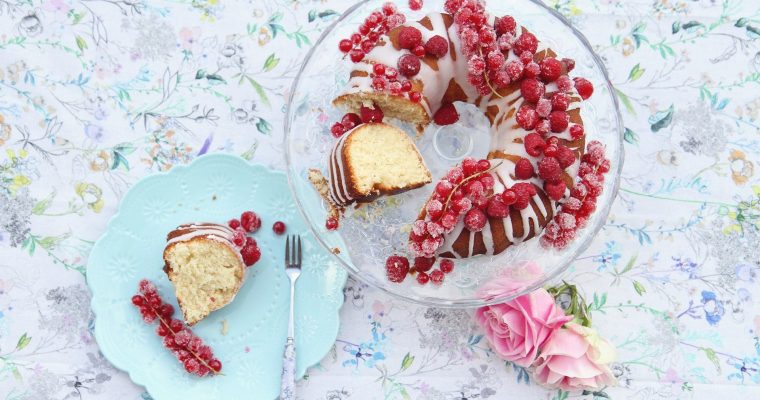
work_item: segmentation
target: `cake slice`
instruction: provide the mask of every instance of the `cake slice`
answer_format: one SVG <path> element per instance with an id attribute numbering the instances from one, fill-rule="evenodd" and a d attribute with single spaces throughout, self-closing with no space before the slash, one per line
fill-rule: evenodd
<path id="1" fill-rule="evenodd" d="M 329 196 L 331 201 L 340 207 L 356 202 L 369 202 L 383 195 L 396 194 L 425 185 L 432 180 L 431 175 L 411 138 L 403 131 L 393 126 L 381 123 L 363 124 L 344 134 L 335 144 L 330 155 L 329 166 Z"/>
<path id="2" fill-rule="evenodd" d="M 167 243 L 163 253 L 164 271 L 173 285 L 180 309 L 187 325 L 194 325 L 212 312 L 221 308 L 230 303 L 240 289 L 245 273 L 245 265 L 238 246 L 233 243 L 234 231 L 227 226 L 209 223 L 181 225 L 167 235 Z"/>

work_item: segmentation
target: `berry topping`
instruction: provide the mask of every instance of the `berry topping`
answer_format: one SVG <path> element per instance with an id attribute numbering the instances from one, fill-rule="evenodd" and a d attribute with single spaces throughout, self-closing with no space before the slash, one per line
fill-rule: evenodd
<path id="1" fill-rule="evenodd" d="M 408 1 L 409 5 L 409 8 L 414 11 L 417 11 L 421 9 L 423 5 L 423 0 L 410 0 Z"/>
<path id="2" fill-rule="evenodd" d="M 527 153 L 531 156 L 535 157 L 539 156 L 546 146 L 546 143 L 539 134 L 535 133 L 531 133 L 526 135 L 524 139 L 524 145 Z"/>
<path id="3" fill-rule="evenodd" d="M 245 235 L 244 231 L 238 230 L 236 230 L 233 235 L 232 242 L 238 247 L 242 247 L 245 243 Z"/>
<path id="4" fill-rule="evenodd" d="M 531 130 L 535 128 L 539 121 L 539 117 L 534 107 L 528 104 L 523 104 L 519 109 L 516 115 L 516 121 L 520 127 L 526 130 Z"/>
<path id="5" fill-rule="evenodd" d="M 538 78 L 540 74 L 540 66 L 536 63 L 532 61 L 529 61 L 525 63 L 524 72 L 524 76 L 527 78 Z M 527 52 L 523 54 L 529 54 Z"/>
<path id="6" fill-rule="evenodd" d="M 260 259 L 261 255 L 260 249 L 254 245 L 247 245 L 242 248 L 240 252 L 244 262 L 246 266 L 252 266 Z"/>
<path id="7" fill-rule="evenodd" d="M 401 83 L 401 90 L 404 92 L 410 92 L 413 86 L 410 80 L 403 80 Z"/>
<path id="8" fill-rule="evenodd" d="M 240 221 L 237 219 L 232 219 L 228 221 L 228 226 L 232 229 L 234 230 L 240 227 L 241 225 Z"/>
<path id="9" fill-rule="evenodd" d="M 455 107 L 452 103 L 446 103 L 439 108 L 434 115 L 433 119 L 436 124 L 441 125 L 448 125 L 456 123 L 459 119 L 459 115 Z"/>
<path id="10" fill-rule="evenodd" d="M 538 174 L 543 180 L 551 182 L 555 182 L 560 180 L 562 169 L 558 160 L 553 157 L 546 156 L 538 163 Z"/>
<path id="11" fill-rule="evenodd" d="M 341 124 L 348 130 L 352 129 L 357 126 L 362 124 L 362 119 L 358 114 L 354 113 L 348 113 L 343 116 L 341 120 Z"/>
<path id="12" fill-rule="evenodd" d="M 564 66 L 567 72 L 568 72 L 572 71 L 575 67 L 575 60 L 566 58 L 562 58 L 561 62 Z"/>
<path id="13" fill-rule="evenodd" d="M 430 279 L 430 277 L 427 273 L 423 272 L 419 272 L 416 277 L 416 280 L 419 284 L 424 285 L 428 283 Z"/>
<path id="14" fill-rule="evenodd" d="M 486 62 L 487 62 L 487 66 L 489 70 L 497 70 L 501 68 L 505 61 L 504 54 L 497 50 L 494 50 L 488 54 Z"/>
<path id="15" fill-rule="evenodd" d="M 389 1 L 389 2 L 384 3 L 382 7 L 382 11 L 386 16 L 390 16 L 396 13 L 397 12 L 397 8 L 395 4 Z"/>
<path id="16" fill-rule="evenodd" d="M 533 177 L 535 172 L 533 164 L 529 160 L 525 158 L 521 158 L 515 165 L 515 177 L 521 180 L 525 180 L 529 179 Z"/>
<path id="17" fill-rule="evenodd" d="M 562 65 L 560 61 L 553 57 L 548 57 L 541 61 L 540 66 L 540 77 L 546 82 L 552 82 L 556 80 L 561 76 L 562 72 Z"/>
<path id="18" fill-rule="evenodd" d="M 332 135 L 337 138 L 341 136 L 346 132 L 346 128 L 340 122 L 336 122 L 336 123 L 332 125 L 330 130 Z"/>
<path id="19" fill-rule="evenodd" d="M 565 169 L 572 165 L 576 160 L 575 155 L 572 150 L 565 146 L 559 145 L 557 152 L 556 157 L 562 169 Z"/>
<path id="20" fill-rule="evenodd" d="M 412 54 L 420 58 L 425 57 L 426 53 L 425 46 L 423 45 L 419 45 L 417 46 L 411 50 Z"/>
<path id="21" fill-rule="evenodd" d="M 407 77 L 412 77 L 419 73 L 421 65 L 420 59 L 413 54 L 405 54 L 399 58 L 398 63 L 398 67 L 399 73 Z"/>
<path id="22" fill-rule="evenodd" d="M 548 120 L 544 119 L 542 119 L 537 125 L 535 129 L 535 132 L 542 136 L 543 136 L 547 135 L 550 131 L 550 124 Z"/>
<path id="23" fill-rule="evenodd" d="M 145 302 L 145 298 L 139 295 L 134 295 L 131 299 L 132 304 L 136 306 L 140 306 L 144 304 Z"/>
<path id="24" fill-rule="evenodd" d="M 241 225 L 245 231 L 250 232 L 256 232 L 261 226 L 261 220 L 258 215 L 251 211 L 246 211 L 241 214 L 240 221 Z"/>
<path id="25" fill-rule="evenodd" d="M 382 111 L 379 107 L 375 106 L 371 108 L 365 106 L 361 106 L 360 110 L 360 114 L 362 122 L 365 123 L 382 122 L 384 115 Z"/>
<path id="26" fill-rule="evenodd" d="M 445 198 L 450 194 L 454 187 L 454 185 L 450 182 L 446 180 L 442 180 L 436 184 L 435 191 L 441 198 Z"/>
<path id="27" fill-rule="evenodd" d="M 443 204 L 440 200 L 433 199 L 428 202 L 426 207 L 426 211 L 432 220 L 436 220 L 443 215 Z"/>
<path id="28" fill-rule="evenodd" d="M 521 210 L 526 208 L 529 206 L 531 197 L 536 194 L 536 188 L 532 184 L 528 183 L 524 183 L 520 182 L 513 185 L 512 189 L 516 195 L 516 199 L 513 205 L 516 209 Z"/>
<path id="29" fill-rule="evenodd" d="M 339 226 L 339 222 L 337 218 L 335 217 L 330 217 L 326 219 L 325 225 L 326 229 L 331 231 L 336 230 Z"/>
<path id="30" fill-rule="evenodd" d="M 505 16 L 500 18 L 496 18 L 494 23 L 494 27 L 497 35 L 501 36 L 507 33 L 514 34 L 516 29 L 516 22 L 513 17 L 509 16 Z"/>
<path id="31" fill-rule="evenodd" d="M 551 131 L 556 133 L 563 132 L 566 130 L 569 124 L 569 115 L 564 111 L 552 111 L 548 119 L 550 123 Z"/>
<path id="32" fill-rule="evenodd" d="M 481 210 L 477 208 L 474 208 L 467 212 L 464 221 L 465 227 L 472 232 L 479 232 L 485 227 L 487 220 L 486 214 Z"/>
<path id="33" fill-rule="evenodd" d="M 490 191 L 495 185 L 495 181 L 494 177 L 490 174 L 484 174 L 478 178 L 483 187 L 486 192 Z"/>
<path id="34" fill-rule="evenodd" d="M 486 63 L 482 56 L 477 55 L 473 55 L 468 62 L 468 71 L 470 75 L 481 76 L 485 72 L 486 68 Z"/>
<path id="35" fill-rule="evenodd" d="M 414 260 L 413 269 L 418 272 L 426 272 L 430 270 L 433 266 L 435 262 L 435 258 L 421 257 L 416 257 Z"/>
<path id="36" fill-rule="evenodd" d="M 380 63 L 377 63 L 373 65 L 373 72 L 377 75 L 381 75 L 381 76 L 385 74 L 385 65 Z"/>
<path id="37" fill-rule="evenodd" d="M 478 172 L 484 172 L 491 168 L 491 164 L 489 160 L 485 159 L 482 159 L 478 161 Z"/>
<path id="38" fill-rule="evenodd" d="M 389 280 L 397 283 L 402 282 L 405 278 L 409 271 L 409 262 L 407 258 L 398 255 L 394 255 L 389 257 L 386 261 L 386 273 Z"/>
<path id="39" fill-rule="evenodd" d="M 515 203 L 517 198 L 515 191 L 511 189 L 505 189 L 505 190 L 501 195 L 502 201 L 507 205 L 511 205 Z"/>
<path id="40" fill-rule="evenodd" d="M 466 213 L 472 209 L 472 201 L 468 198 L 464 197 L 464 198 L 459 199 L 452 202 L 452 210 L 456 212 L 461 215 Z"/>
<path id="41" fill-rule="evenodd" d="M 585 78 L 576 77 L 574 79 L 575 87 L 582 99 L 585 100 L 591 97 L 594 91 L 593 84 Z"/>
<path id="42" fill-rule="evenodd" d="M 447 233 L 454 228 L 458 220 L 458 217 L 454 211 L 447 211 L 441 218 L 441 225 Z"/>
<path id="43" fill-rule="evenodd" d="M 557 85 L 559 90 L 562 92 L 567 92 L 571 91 L 574 86 L 574 82 L 566 75 L 562 75 L 557 81 Z"/>
<path id="44" fill-rule="evenodd" d="M 435 270 L 430 273 L 430 279 L 433 283 L 438 285 L 442 284 L 442 283 L 444 279 L 444 273 L 440 270 Z"/>
<path id="45" fill-rule="evenodd" d="M 584 129 L 582 125 L 572 125 L 570 128 L 569 132 L 572 138 L 575 139 L 579 139 L 583 137 L 584 135 Z"/>
<path id="46" fill-rule="evenodd" d="M 508 216 L 510 211 L 509 206 L 504 203 L 499 196 L 494 196 L 489 199 L 486 212 L 489 217 L 500 218 L 504 218 Z"/>
<path id="47" fill-rule="evenodd" d="M 464 178 L 464 173 L 462 168 L 460 167 L 453 167 L 447 174 L 446 179 L 453 184 L 459 184 Z"/>
<path id="48" fill-rule="evenodd" d="M 420 31 L 416 28 L 412 27 L 405 27 L 401 29 L 398 37 L 399 45 L 402 49 L 408 49 L 410 50 L 419 45 L 422 44 L 422 35 Z"/>
<path id="49" fill-rule="evenodd" d="M 425 44 L 425 49 L 428 54 L 436 58 L 441 58 L 445 56 L 448 52 L 449 48 L 448 40 L 439 35 L 436 35 L 431 38 Z"/>
<path id="50" fill-rule="evenodd" d="M 536 37 L 530 32 L 524 31 L 517 39 L 514 45 L 515 54 L 519 55 L 524 52 L 527 51 L 531 53 L 535 53 L 537 49 L 538 45 L 538 41 Z"/>
<path id="51" fill-rule="evenodd" d="M 567 111 L 569 104 L 569 98 L 566 94 L 557 92 L 553 95 L 551 99 L 551 105 L 553 111 Z"/>
<path id="52" fill-rule="evenodd" d="M 422 97 L 421 93 L 419 92 L 414 91 L 409 93 L 409 97 L 412 102 L 418 103 L 421 101 Z"/>
<path id="53" fill-rule="evenodd" d="M 273 224 L 272 228 L 275 234 L 280 235 L 282 235 L 286 230 L 286 224 L 281 221 L 277 221 Z"/>
<path id="54" fill-rule="evenodd" d="M 344 53 L 348 53 L 353 47 L 353 43 L 350 39 L 344 39 L 339 42 L 339 47 L 340 51 Z"/>
<path id="55" fill-rule="evenodd" d="M 522 77 L 523 73 L 524 66 L 520 61 L 514 60 L 507 63 L 506 67 L 506 71 L 512 81 L 516 81 Z"/>
<path id="56" fill-rule="evenodd" d="M 537 103 L 543 96 L 545 92 L 545 85 L 541 82 L 534 78 L 528 78 L 524 79 L 521 85 L 521 94 L 525 100 L 531 103 Z"/>
<path id="57" fill-rule="evenodd" d="M 478 172 L 478 161 L 473 158 L 469 157 L 466 157 L 462 162 L 462 168 L 465 176 L 470 176 Z"/>
<path id="58" fill-rule="evenodd" d="M 440 260 L 439 267 L 439 268 L 443 273 L 448 274 L 452 272 L 454 268 L 454 264 L 453 260 L 444 258 Z"/>
<path id="59" fill-rule="evenodd" d="M 542 98 L 537 102 L 536 107 L 536 111 L 540 118 L 547 118 L 552 111 L 552 105 L 550 100 L 545 98 Z"/>
<path id="60" fill-rule="evenodd" d="M 561 200 L 564 195 L 566 189 L 566 185 L 564 181 L 560 179 L 554 182 L 548 181 L 544 182 L 544 191 L 546 192 L 550 199 L 557 201 Z"/>

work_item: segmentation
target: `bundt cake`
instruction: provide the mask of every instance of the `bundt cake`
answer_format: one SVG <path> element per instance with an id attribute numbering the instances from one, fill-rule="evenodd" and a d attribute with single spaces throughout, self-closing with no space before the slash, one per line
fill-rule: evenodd
<path id="1" fill-rule="evenodd" d="M 240 252 L 242 247 L 235 244 L 235 231 L 226 226 L 212 223 L 183 224 L 167 234 L 167 243 L 163 253 L 164 270 L 174 287 L 179 306 L 187 324 L 194 325 L 212 312 L 223 307 L 232 301 L 240 288 L 244 278 L 246 267 Z"/>

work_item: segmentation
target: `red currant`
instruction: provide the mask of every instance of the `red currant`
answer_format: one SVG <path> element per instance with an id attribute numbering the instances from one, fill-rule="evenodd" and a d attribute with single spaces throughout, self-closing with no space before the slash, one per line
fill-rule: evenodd
<path id="1" fill-rule="evenodd" d="M 285 223 L 281 221 L 278 221 L 273 224 L 272 228 L 275 234 L 280 235 L 281 235 L 286 231 L 286 227 Z"/>

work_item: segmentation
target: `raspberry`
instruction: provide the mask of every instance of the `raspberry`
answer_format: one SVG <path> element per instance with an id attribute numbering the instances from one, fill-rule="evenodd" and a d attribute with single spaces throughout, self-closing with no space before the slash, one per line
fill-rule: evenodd
<path id="1" fill-rule="evenodd" d="M 240 252 L 244 262 L 246 266 L 251 266 L 257 262 L 260 259 L 261 255 L 260 249 L 254 245 L 247 245 L 242 248 Z"/>
<path id="2" fill-rule="evenodd" d="M 474 208 L 467 212 L 464 221 L 465 227 L 472 232 L 479 232 L 485 227 L 487 220 L 485 213 L 481 209 Z"/>
<path id="3" fill-rule="evenodd" d="M 359 49 L 355 49 L 351 51 L 350 51 L 349 55 L 352 62 L 356 63 L 360 62 L 364 58 L 366 54 L 363 50 Z"/>
<path id="4" fill-rule="evenodd" d="M 436 220 L 442 215 L 443 211 L 443 204 L 439 201 L 434 199 L 429 201 L 426 207 L 427 215 L 429 215 L 432 220 Z"/>
<path id="5" fill-rule="evenodd" d="M 494 187 L 495 183 L 495 181 L 494 177 L 490 174 L 484 174 L 478 178 L 483 187 L 486 192 L 490 191 Z"/>
<path id="6" fill-rule="evenodd" d="M 436 124 L 441 125 L 448 125 L 456 123 L 459 119 L 459 115 L 456 109 L 452 103 L 446 103 L 441 106 L 435 113 L 433 119 Z"/>
<path id="7" fill-rule="evenodd" d="M 548 120 L 544 119 L 542 119 L 537 125 L 535 129 L 535 132 L 540 135 L 543 136 L 547 135 L 550 131 L 550 124 Z"/>
<path id="8" fill-rule="evenodd" d="M 515 203 L 517 197 L 515 192 L 511 189 L 505 189 L 503 193 L 502 191 L 501 197 L 503 202 L 507 205 L 511 205 Z"/>
<path id="9" fill-rule="evenodd" d="M 454 264 L 453 260 L 444 258 L 443 260 L 442 258 L 439 264 L 439 268 L 443 273 L 448 274 L 452 272 L 454 268 Z"/>
<path id="10" fill-rule="evenodd" d="M 452 203 L 452 210 L 456 212 L 461 215 L 466 213 L 472 209 L 472 201 L 468 198 L 464 198 L 457 200 Z"/>
<path id="11" fill-rule="evenodd" d="M 232 240 L 233 244 L 238 247 L 242 247 L 245 243 L 245 233 L 242 229 L 240 230 L 236 230 L 233 235 Z"/>
<path id="12" fill-rule="evenodd" d="M 542 139 L 540 135 L 535 133 L 531 133 L 526 135 L 524 139 L 524 145 L 527 153 L 531 156 L 535 157 L 539 156 L 546 146 L 546 142 Z"/>
<path id="13" fill-rule="evenodd" d="M 457 13 L 462 5 L 462 0 L 446 0 L 444 6 L 444 10 L 448 13 L 453 15 Z"/>
<path id="14" fill-rule="evenodd" d="M 557 201 L 561 200 L 564 195 L 566 189 L 566 185 L 564 181 L 560 179 L 553 182 L 547 181 L 544 182 L 544 190 L 551 199 Z"/>
<path id="15" fill-rule="evenodd" d="M 556 80 L 561 76 L 562 72 L 562 65 L 560 61 L 553 57 L 548 57 L 541 61 L 540 66 L 540 77 L 546 82 L 552 82 Z"/>
<path id="16" fill-rule="evenodd" d="M 505 69 L 501 69 L 497 71 L 491 71 L 489 77 L 494 85 L 499 88 L 503 88 L 509 85 L 512 81 L 508 73 Z"/>
<path id="17" fill-rule="evenodd" d="M 565 169 L 574 164 L 576 160 L 575 155 L 572 150 L 565 146 L 559 145 L 556 157 L 559 162 L 562 169 Z"/>
<path id="18" fill-rule="evenodd" d="M 570 92 L 574 86 L 574 83 L 567 75 L 562 75 L 557 81 L 556 80 L 559 91 L 564 92 Z"/>
<path id="19" fill-rule="evenodd" d="M 526 130 L 531 130 L 535 128 L 539 121 L 539 117 L 534 107 L 528 104 L 523 104 L 518 111 L 516 115 L 516 120 L 519 126 Z"/>
<path id="20" fill-rule="evenodd" d="M 258 215 L 251 211 L 246 211 L 241 214 L 240 221 L 241 226 L 248 232 L 256 232 L 261 226 L 261 220 Z"/>
<path id="21" fill-rule="evenodd" d="M 436 238 L 442 234 L 443 234 L 444 230 L 444 228 L 439 224 L 435 222 L 427 222 L 427 230 L 431 237 Z"/>
<path id="22" fill-rule="evenodd" d="M 284 233 L 286 229 L 286 225 L 281 221 L 277 221 L 273 224 L 272 228 L 275 234 L 280 235 Z"/>
<path id="23" fill-rule="evenodd" d="M 495 19 L 494 26 L 496 32 L 499 36 L 503 35 L 507 33 L 514 34 L 516 29 L 516 22 L 513 17 L 509 16 L 505 16 L 503 17 Z"/>
<path id="24" fill-rule="evenodd" d="M 558 92 L 553 95 L 551 99 L 552 111 L 567 111 L 569 104 L 569 96 L 563 93 Z"/>
<path id="25" fill-rule="evenodd" d="M 444 273 L 440 270 L 435 270 L 430 273 L 430 279 L 433 283 L 438 285 L 442 284 L 442 283 L 444 279 Z"/>
<path id="26" fill-rule="evenodd" d="M 564 202 L 562 206 L 562 210 L 571 213 L 573 213 L 577 211 L 581 208 L 582 204 L 581 200 L 578 199 L 573 197 L 570 197 Z"/>
<path id="27" fill-rule="evenodd" d="M 508 62 L 506 66 L 506 70 L 509 76 L 512 81 L 517 81 L 522 77 L 524 68 L 522 62 L 515 60 Z"/>
<path id="28" fill-rule="evenodd" d="M 344 39 L 339 42 L 339 47 L 340 51 L 344 53 L 348 53 L 353 47 L 353 43 L 350 39 Z"/>
<path id="29" fill-rule="evenodd" d="M 497 46 L 499 50 L 506 54 L 512 49 L 515 39 L 513 33 L 505 33 L 499 37 L 497 42 Z"/>
<path id="30" fill-rule="evenodd" d="M 448 53 L 449 49 L 449 45 L 448 41 L 443 37 L 439 35 L 435 35 L 427 41 L 424 46 L 426 53 L 436 58 L 442 58 Z"/>
<path id="31" fill-rule="evenodd" d="M 341 123 L 347 131 L 363 123 L 362 122 L 361 117 L 355 113 L 347 113 L 341 118 Z"/>
<path id="32" fill-rule="evenodd" d="M 408 49 L 410 50 L 419 45 L 422 44 L 422 36 L 420 31 L 416 28 L 407 26 L 407 27 L 402 28 L 398 36 L 399 46 L 403 49 Z"/>
<path id="33" fill-rule="evenodd" d="M 450 194 L 453 189 L 454 185 L 450 182 L 446 180 L 442 180 L 436 184 L 435 191 L 435 192 L 443 198 L 446 198 Z"/>
<path id="34" fill-rule="evenodd" d="M 575 124 L 571 126 L 569 132 L 572 138 L 577 140 L 583 137 L 585 132 L 583 126 Z"/>
<path id="35" fill-rule="evenodd" d="M 339 122 L 337 122 L 331 126 L 331 134 L 336 138 L 340 137 L 341 136 L 346 132 L 346 128 Z"/>
<path id="36" fill-rule="evenodd" d="M 525 158 L 521 158 L 515 165 L 515 177 L 521 180 L 525 180 L 529 179 L 533 177 L 535 172 L 532 164 L 529 160 Z"/>
<path id="37" fill-rule="evenodd" d="M 325 225 L 326 229 L 330 231 L 336 230 L 339 226 L 339 222 L 337 218 L 335 217 L 330 217 L 326 219 Z"/>
<path id="38" fill-rule="evenodd" d="M 401 256 L 395 255 L 391 255 L 386 261 L 386 273 L 389 280 L 397 283 L 402 282 L 405 278 L 409 271 L 409 262 L 407 258 Z"/>
<path id="39" fill-rule="evenodd" d="M 518 38 L 514 45 L 515 49 L 515 54 L 519 55 L 520 54 L 525 51 L 532 53 L 536 52 L 538 44 L 536 37 L 530 32 L 524 31 Z"/>
<path id="40" fill-rule="evenodd" d="M 536 111 L 540 118 L 547 118 L 552 111 L 552 105 L 550 100 L 545 98 L 541 98 L 537 103 L 536 107 Z"/>
<path id="41" fill-rule="evenodd" d="M 361 118 L 363 123 L 382 122 L 384 115 L 382 111 L 379 107 L 375 106 L 375 108 L 370 108 L 365 106 L 361 106 L 360 111 Z"/>
<path id="42" fill-rule="evenodd" d="M 574 80 L 575 87 L 582 99 L 585 100 L 591 97 L 593 93 L 594 89 L 593 84 L 585 78 L 576 77 Z"/>
<path id="43" fill-rule="evenodd" d="M 414 11 L 417 11 L 421 9 L 423 4 L 423 0 L 409 0 L 409 8 Z"/>
<path id="44" fill-rule="evenodd" d="M 522 81 L 521 87 L 521 94 L 525 100 L 531 103 L 537 103 L 543 96 L 545 92 L 545 87 L 543 83 L 533 78 L 527 78 Z"/>
<path id="45" fill-rule="evenodd" d="M 489 200 L 486 213 L 489 217 L 500 218 L 506 218 L 510 213 L 509 206 L 504 203 L 499 196 L 494 196 Z"/>
<path id="46" fill-rule="evenodd" d="M 524 66 L 527 67 L 528 64 L 533 62 L 533 56 L 534 56 L 531 52 L 525 51 L 518 55 L 518 57 Z M 535 77 L 538 75 L 533 75 L 535 76 L 531 76 L 531 77 Z"/>
<path id="47" fill-rule="evenodd" d="M 521 210 L 528 207 L 532 196 L 536 195 L 536 188 L 532 184 L 520 182 L 513 185 L 512 188 L 515 194 L 516 198 L 515 203 L 512 205 L 517 209 Z"/>
<path id="48" fill-rule="evenodd" d="M 419 284 L 424 285 L 428 283 L 430 279 L 430 277 L 427 273 L 423 272 L 421 272 L 417 274 L 416 279 Z"/>
<path id="49" fill-rule="evenodd" d="M 503 54 L 499 51 L 494 51 L 489 53 L 487 57 L 487 65 L 490 70 L 497 70 L 501 68 L 505 62 L 505 58 Z"/>
<path id="50" fill-rule="evenodd" d="M 536 63 L 532 61 L 528 61 L 530 62 L 525 63 L 524 70 L 524 77 L 529 78 L 538 78 L 540 74 L 540 66 Z"/>
<path id="51" fill-rule="evenodd" d="M 414 92 L 410 92 L 409 95 L 410 100 L 415 103 L 419 103 L 421 101 L 422 97 L 421 93 L 416 91 Z"/>
<path id="52" fill-rule="evenodd" d="M 558 145 L 556 144 L 548 144 L 546 148 L 544 150 L 544 156 L 549 157 L 556 157 L 557 155 L 558 149 Z"/>
<path id="53" fill-rule="evenodd" d="M 411 77 L 416 75 L 419 73 L 421 65 L 420 60 L 418 57 L 412 54 L 405 54 L 399 58 L 398 63 L 398 69 L 400 74 L 407 77 Z"/>
<path id="54" fill-rule="evenodd" d="M 426 272 L 430 270 L 433 266 L 435 262 L 435 258 L 421 257 L 416 257 L 414 260 L 413 269 L 418 272 Z"/>
<path id="55" fill-rule="evenodd" d="M 452 211 L 447 211 L 441 218 L 441 224 L 444 228 L 447 233 L 454 228 L 458 220 L 458 217 L 456 213 Z"/>
<path id="56" fill-rule="evenodd" d="M 426 53 L 426 51 L 424 45 L 418 45 L 411 50 L 412 54 L 418 57 L 419 58 L 425 57 Z"/>
<path id="57" fill-rule="evenodd" d="M 478 172 L 478 161 L 473 158 L 469 157 L 466 157 L 462 162 L 462 168 L 465 176 L 470 176 Z"/>
<path id="58" fill-rule="evenodd" d="M 555 136 L 550 136 L 552 137 L 547 138 L 547 145 L 555 146 L 555 147 L 559 145 L 559 138 Z"/>
<path id="59" fill-rule="evenodd" d="M 468 72 L 473 75 L 482 75 L 485 71 L 486 67 L 486 63 L 484 59 L 478 55 L 473 55 L 468 62 Z"/>
<path id="60" fill-rule="evenodd" d="M 555 182 L 560 180 L 562 169 L 557 159 L 553 157 L 549 157 L 545 156 L 538 164 L 538 174 L 543 180 L 551 182 Z"/>
<path id="61" fill-rule="evenodd" d="M 567 129 L 569 122 L 569 115 L 564 111 L 552 111 L 548 119 L 550 122 L 551 131 L 557 133 L 563 132 Z"/>

